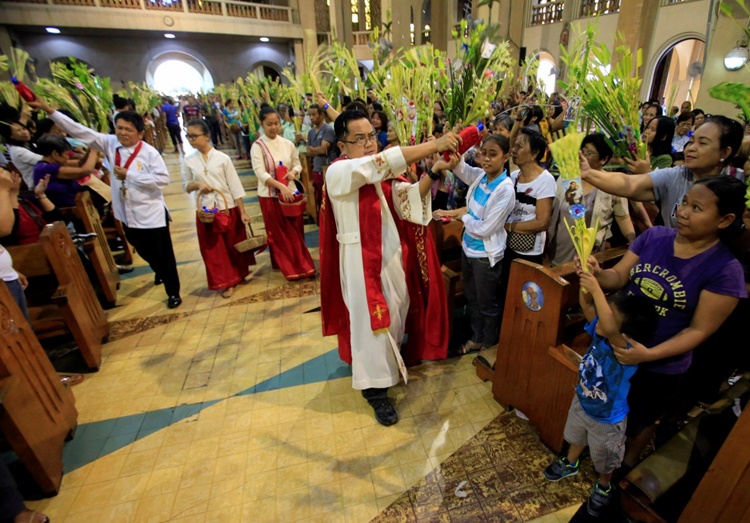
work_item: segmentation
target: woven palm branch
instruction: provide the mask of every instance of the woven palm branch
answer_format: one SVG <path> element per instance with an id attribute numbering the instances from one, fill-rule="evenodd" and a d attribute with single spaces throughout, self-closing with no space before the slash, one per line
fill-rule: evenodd
<path id="1" fill-rule="evenodd" d="M 67 111 L 78 121 L 83 125 L 90 127 L 95 123 L 91 121 L 89 112 L 83 111 L 81 107 L 72 96 L 70 92 L 60 85 L 46 78 L 41 78 L 35 86 L 35 92 L 56 109 L 62 109 Z"/>
<path id="2" fill-rule="evenodd" d="M 491 102 L 500 94 L 511 79 L 515 61 L 510 54 L 508 42 L 491 43 L 497 40 L 493 32 L 497 29 L 480 24 L 474 29 L 467 31 L 468 24 L 464 19 L 461 23 L 459 30 L 454 30 L 453 34 L 457 47 L 456 52 L 457 62 L 448 61 L 448 78 L 446 97 L 446 115 L 451 126 L 461 122 L 468 125 L 487 115 Z"/>

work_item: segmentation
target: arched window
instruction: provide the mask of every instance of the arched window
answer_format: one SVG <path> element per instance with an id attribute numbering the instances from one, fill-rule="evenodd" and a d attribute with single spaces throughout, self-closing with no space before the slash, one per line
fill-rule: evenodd
<path id="1" fill-rule="evenodd" d="M 152 60 L 147 69 L 146 80 L 147 84 L 157 90 L 166 94 L 175 95 L 186 93 L 195 93 L 202 90 L 207 91 L 213 89 L 214 85 L 212 76 L 204 64 L 198 59 L 186 53 L 180 52 L 167 52 Z"/>

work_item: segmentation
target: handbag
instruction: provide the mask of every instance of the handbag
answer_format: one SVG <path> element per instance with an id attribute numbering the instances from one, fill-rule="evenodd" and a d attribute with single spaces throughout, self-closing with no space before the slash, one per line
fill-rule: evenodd
<path id="1" fill-rule="evenodd" d="M 246 222 L 245 226 L 247 239 L 241 241 L 234 245 L 235 249 L 241 253 L 265 248 L 267 244 L 267 235 L 264 234 L 255 236 L 250 224 Z"/>
<path id="2" fill-rule="evenodd" d="M 507 246 L 514 251 L 522 253 L 530 251 L 534 248 L 536 237 L 536 233 L 529 233 L 507 232 Z"/>
<path id="3" fill-rule="evenodd" d="M 536 239 L 536 233 L 522 233 L 511 231 L 507 232 L 507 246 L 514 251 L 521 253 L 533 250 Z M 518 177 L 515 178 L 514 185 L 514 192 L 517 194 Z"/>
<path id="4" fill-rule="evenodd" d="M 234 122 L 230 124 L 230 132 L 233 134 L 239 133 L 241 131 L 241 127 L 238 122 Z"/>

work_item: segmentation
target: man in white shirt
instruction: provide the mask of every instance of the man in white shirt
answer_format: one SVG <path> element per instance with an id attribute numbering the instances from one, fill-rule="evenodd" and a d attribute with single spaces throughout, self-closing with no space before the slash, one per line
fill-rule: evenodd
<path id="1" fill-rule="evenodd" d="M 42 100 L 29 104 L 48 113 L 50 118 L 67 133 L 83 141 L 88 145 L 105 153 L 113 167 L 113 176 L 111 180 L 113 210 L 116 218 L 122 222 L 127 239 L 155 273 L 155 284 L 164 283 L 168 299 L 168 308 L 177 308 L 181 303 L 179 278 L 169 228 L 169 215 L 161 190 L 169 184 L 169 173 L 161 156 L 157 150 L 142 140 L 145 127 L 142 117 L 133 111 L 120 111 L 115 118 L 115 135 L 99 133 L 75 122 Z"/>

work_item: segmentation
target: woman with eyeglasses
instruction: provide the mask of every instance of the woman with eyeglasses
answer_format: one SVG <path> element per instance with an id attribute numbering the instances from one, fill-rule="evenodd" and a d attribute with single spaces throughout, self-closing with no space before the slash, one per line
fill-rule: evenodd
<path id="1" fill-rule="evenodd" d="M 253 252 L 240 253 L 233 246 L 246 238 L 245 225 L 251 221 L 244 208 L 243 201 L 245 191 L 230 157 L 212 146 L 211 133 L 208 123 L 203 120 L 195 119 L 187 123 L 187 138 L 190 144 L 195 150 L 186 156 L 181 171 L 183 189 L 189 193 L 198 193 L 198 207 L 218 208 L 219 212 L 228 211 L 228 222 L 222 225 L 217 222 L 209 224 L 203 223 L 196 218 L 196 226 L 199 245 L 205 266 L 209 289 L 221 292 L 222 297 L 228 299 L 234 294 L 236 285 L 250 276 L 249 265 L 256 265 Z"/>
<path id="2" fill-rule="evenodd" d="M 273 269 L 280 269 L 285 278 L 290 281 L 314 276 L 316 272 L 314 263 L 305 243 L 303 218 L 301 213 L 294 217 L 285 215 L 282 209 L 282 203 L 292 204 L 300 200 L 295 182 L 299 179 L 302 168 L 297 149 L 293 143 L 281 135 L 281 122 L 278 112 L 269 105 L 260 110 L 259 118 L 264 132 L 252 145 L 250 156 L 253 170 L 258 180 L 258 194 L 261 211 L 264 219 Z M 280 167 L 286 168 L 287 173 L 284 181 L 278 179 L 277 172 Z"/>
<path id="3" fill-rule="evenodd" d="M 586 225 L 591 228 L 599 219 L 599 227 L 595 241 L 594 252 L 602 250 L 607 239 L 612 236 L 611 227 L 615 221 L 628 242 L 635 240 L 635 230 L 629 212 L 627 199 L 615 196 L 599 190 L 584 179 L 581 186 L 582 201 L 577 201 L 570 198 L 564 187 L 562 177 L 557 179 L 557 190 L 551 222 L 548 232 L 546 254 L 550 260 L 551 267 L 573 260 L 575 249 L 567 229 L 565 217 L 572 226 L 569 210 L 572 203 L 584 203 L 586 210 Z M 587 159 L 592 168 L 599 170 L 611 159 L 613 152 L 607 143 L 604 134 L 594 133 L 586 136 L 582 141 L 581 152 Z M 571 187 L 576 182 L 570 182 Z"/>

